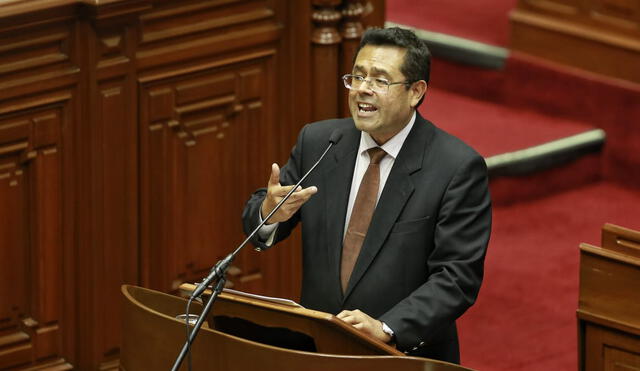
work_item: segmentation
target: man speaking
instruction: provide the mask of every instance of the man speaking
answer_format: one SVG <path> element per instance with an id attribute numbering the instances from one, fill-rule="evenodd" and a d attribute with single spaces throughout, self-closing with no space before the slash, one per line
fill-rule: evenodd
<path id="1" fill-rule="evenodd" d="M 361 40 L 351 73 L 341 77 L 348 91 L 351 118 L 328 120 L 307 125 L 301 131 L 287 163 L 282 169 L 273 163 L 267 188 L 256 191 L 247 203 L 243 215 L 245 233 L 252 231 L 303 175 L 315 164 L 331 140 L 336 143 L 317 167 L 260 231 L 252 243 L 265 250 L 287 237 L 298 223 L 302 225 L 303 273 L 301 304 L 308 308 L 332 313 L 361 331 L 395 346 L 408 354 L 459 363 L 459 348 L 455 321 L 475 302 L 483 277 L 483 265 L 491 227 L 491 205 L 485 161 L 473 149 L 420 116 L 416 110 L 426 94 L 430 70 L 430 54 L 425 44 L 410 31 L 398 28 L 368 30 Z"/>

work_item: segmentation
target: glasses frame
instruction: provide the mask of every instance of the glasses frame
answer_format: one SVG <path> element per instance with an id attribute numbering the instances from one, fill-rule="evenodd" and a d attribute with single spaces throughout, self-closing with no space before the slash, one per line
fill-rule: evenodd
<path id="1" fill-rule="evenodd" d="M 358 81 L 367 83 L 367 88 L 372 91 L 379 93 L 387 93 L 390 86 L 395 85 L 409 85 L 414 83 L 415 81 L 392 82 L 387 81 L 386 79 L 378 78 L 365 77 L 360 75 L 348 74 L 344 74 L 341 78 L 345 87 L 350 90 L 355 90 L 360 89 L 354 87 L 346 81 L 350 78 L 358 80 Z M 385 87 L 380 90 L 374 88 L 372 84 L 374 80 L 381 81 L 385 83 Z"/>

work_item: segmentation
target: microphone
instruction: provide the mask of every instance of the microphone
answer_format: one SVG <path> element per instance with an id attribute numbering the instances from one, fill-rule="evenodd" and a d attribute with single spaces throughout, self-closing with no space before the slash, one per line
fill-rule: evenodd
<path id="1" fill-rule="evenodd" d="M 316 162 L 278 203 L 274 208 L 250 234 L 236 249 L 236 250 L 220 261 L 211 269 L 210 274 L 201 281 L 194 290 L 191 295 L 191 298 L 199 297 L 216 277 L 222 277 L 222 276 L 239 251 L 251 240 L 263 225 L 268 222 L 272 215 L 276 213 L 279 209 L 295 191 L 298 187 L 319 164 L 331 148 L 339 142 L 343 135 L 342 130 L 334 130 L 329 138 L 329 144 Z M 256 246 L 255 251 L 262 251 L 262 248 Z"/>
<path id="2" fill-rule="evenodd" d="M 338 143 L 342 137 L 343 136 L 343 132 L 339 130 L 334 130 L 331 135 L 328 141 L 334 145 Z M 323 154 L 318 162 L 321 160 L 324 155 L 325 154 Z"/>

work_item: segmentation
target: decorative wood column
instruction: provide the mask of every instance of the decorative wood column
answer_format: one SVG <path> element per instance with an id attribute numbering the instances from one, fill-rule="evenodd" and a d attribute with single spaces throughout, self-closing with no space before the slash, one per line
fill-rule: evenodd
<path id="1" fill-rule="evenodd" d="M 137 283 L 139 272 L 138 247 L 138 188 L 138 144 L 135 48 L 138 37 L 137 22 L 140 13 L 151 8 L 151 1 L 121 2 L 117 7 L 100 6 L 97 2 L 86 7 L 86 18 L 79 20 L 78 25 L 82 64 L 81 88 L 83 92 L 82 124 L 77 129 L 78 193 L 79 206 L 78 211 L 78 247 L 76 256 L 78 260 L 77 301 L 79 327 L 77 333 L 79 350 L 75 365 L 78 369 L 118 369 L 121 315 L 119 286 L 123 283 Z"/>
<path id="2" fill-rule="evenodd" d="M 341 64 L 339 73 L 339 77 L 347 73 L 351 73 L 353 61 L 363 32 L 362 18 L 365 11 L 365 5 L 362 0 L 348 0 L 343 3 L 342 14 L 343 21 L 341 24 L 340 33 L 342 37 L 341 52 Z M 340 107 L 340 117 L 346 117 L 350 115 L 348 103 L 348 89 L 343 89 L 338 92 Z"/>
<path id="3" fill-rule="evenodd" d="M 386 18 L 386 0 L 367 0 L 364 4 L 364 11 L 362 21 L 363 25 L 365 29 L 372 27 L 384 27 L 385 22 Z"/>
<path id="4" fill-rule="evenodd" d="M 315 25 L 312 35 L 312 48 L 311 52 L 312 70 L 312 121 L 337 117 L 339 113 L 338 100 L 336 96 L 339 85 L 339 62 L 341 37 L 337 29 L 337 25 L 341 18 L 341 13 L 336 9 L 340 4 L 341 0 L 311 0 L 314 7 L 312 14 L 312 20 Z"/>

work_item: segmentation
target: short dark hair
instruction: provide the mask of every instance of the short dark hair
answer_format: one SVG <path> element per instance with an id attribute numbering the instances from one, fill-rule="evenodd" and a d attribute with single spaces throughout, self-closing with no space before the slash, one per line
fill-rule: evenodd
<path id="1" fill-rule="evenodd" d="M 396 27 L 390 28 L 371 28 L 365 31 L 354 56 L 354 63 L 360 50 L 366 45 L 387 46 L 396 46 L 407 50 L 403 64 L 400 68 L 400 70 L 408 81 L 412 83 L 423 79 L 428 84 L 430 75 L 431 54 L 425 42 L 420 39 L 411 30 Z M 416 106 L 420 105 L 425 97 L 423 96 Z"/>

